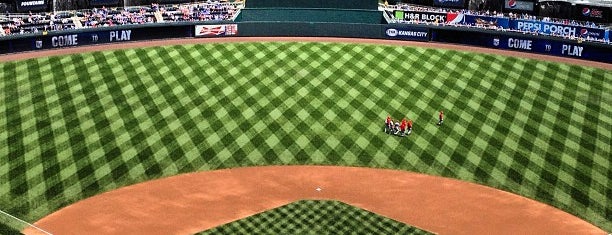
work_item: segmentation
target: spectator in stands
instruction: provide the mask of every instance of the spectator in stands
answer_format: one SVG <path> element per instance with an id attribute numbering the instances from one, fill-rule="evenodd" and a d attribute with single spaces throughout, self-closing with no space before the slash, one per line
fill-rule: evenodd
<path id="1" fill-rule="evenodd" d="M 83 26 L 87 28 L 112 26 L 117 25 L 154 23 L 157 22 L 153 12 L 160 12 L 165 21 L 182 21 L 224 20 L 230 19 L 236 12 L 236 8 L 242 5 L 239 3 L 230 3 L 208 2 L 203 4 L 183 4 L 176 7 L 170 7 L 171 11 L 167 11 L 165 7 L 161 7 L 157 4 L 151 4 L 150 8 L 145 7 L 141 7 L 135 12 L 127 8 L 117 8 L 111 9 L 104 7 L 81 11 L 77 13 Z M 12 20 L 3 26 L 4 31 L 12 33 L 30 33 L 39 31 L 58 30 L 69 29 L 74 28 L 74 23 L 72 17 L 76 13 L 61 12 L 57 13 L 48 13 L 43 15 L 32 13 L 15 17 L 7 13 L 7 18 Z M 196 12 L 202 12 L 205 14 L 199 14 Z"/>

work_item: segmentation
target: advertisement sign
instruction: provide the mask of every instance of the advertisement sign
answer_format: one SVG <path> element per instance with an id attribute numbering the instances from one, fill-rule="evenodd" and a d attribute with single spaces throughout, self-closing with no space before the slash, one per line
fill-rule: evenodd
<path id="1" fill-rule="evenodd" d="M 19 0 L 15 1 L 17 9 L 17 11 L 21 12 L 36 11 L 45 11 L 47 8 L 47 2 L 44 0 L 26 0 L 22 1 Z"/>
<path id="2" fill-rule="evenodd" d="M 35 48 L 38 49 L 42 49 L 43 44 L 42 40 L 36 40 L 35 43 Z"/>
<path id="3" fill-rule="evenodd" d="M 487 46 L 492 47 L 503 49 L 509 49 L 523 51 L 545 51 L 547 50 L 549 51 L 553 48 L 549 45 L 545 45 L 538 42 L 540 41 L 529 38 L 513 37 L 501 36 L 495 37 L 495 35 Z"/>
<path id="4" fill-rule="evenodd" d="M 608 21 L 608 16 L 609 18 L 611 8 L 599 7 L 595 6 L 579 5 L 574 6 L 574 10 L 573 14 L 578 20 L 596 22 L 602 22 L 604 23 Z"/>
<path id="5" fill-rule="evenodd" d="M 386 27 L 384 33 L 387 38 L 392 39 L 406 40 L 419 41 L 429 41 L 429 30 L 426 28 L 407 27 L 403 26 L 397 27 L 389 26 L 391 27 Z"/>
<path id="6" fill-rule="evenodd" d="M 596 49 L 593 49 L 586 46 L 575 43 L 570 43 L 555 41 L 544 40 L 540 39 L 513 37 L 504 36 L 502 37 L 494 37 L 492 41 L 492 46 L 501 49 L 506 49 L 524 51 L 528 51 L 549 54 L 558 55 L 568 57 L 583 58 Z"/>
<path id="7" fill-rule="evenodd" d="M 193 36 L 192 31 L 192 26 L 178 27 L 170 27 L 140 28 L 136 28 L 116 30 L 95 31 L 87 32 L 79 32 L 56 34 L 43 36 L 31 41 L 30 45 L 30 49 L 36 50 L 43 49 L 51 49 L 69 47 L 107 43 L 124 42 L 140 40 L 146 40 L 167 38 L 180 37 L 186 37 Z"/>
<path id="8" fill-rule="evenodd" d="M 428 12 L 406 11 L 397 10 L 393 12 L 397 19 L 398 15 L 399 16 L 403 18 L 398 18 L 398 19 L 402 19 L 406 21 L 433 22 L 435 22 L 442 23 L 447 21 L 447 14 L 445 13 Z"/>
<path id="9" fill-rule="evenodd" d="M 195 28 L 195 36 L 198 37 L 207 37 L 228 36 L 237 35 L 238 31 L 238 25 L 236 24 L 225 24 L 223 25 L 196 25 Z"/>
<path id="10" fill-rule="evenodd" d="M 395 20 L 396 19 L 400 19 L 400 20 L 405 18 L 404 11 L 400 10 L 394 10 L 393 12 Z"/>
<path id="11" fill-rule="evenodd" d="M 464 0 L 434 0 L 433 3 L 434 6 L 443 7 L 451 7 L 462 8 L 464 5 Z"/>
<path id="12" fill-rule="evenodd" d="M 612 46 L 609 45 L 585 43 L 560 39 L 545 39 L 540 36 L 511 33 L 498 34 L 485 31 L 480 32 L 442 29 L 431 29 L 431 40 L 433 41 L 481 46 L 506 50 L 512 50 L 533 53 L 538 53 L 564 57 L 571 57 L 599 61 L 608 63 L 612 63 Z"/>
<path id="13" fill-rule="evenodd" d="M 447 23 L 452 24 L 463 24 L 465 21 L 465 15 L 462 13 L 447 13 Z"/>
<path id="14" fill-rule="evenodd" d="M 593 28 L 574 26 L 544 22 L 539 21 L 519 20 L 512 20 L 510 28 L 523 31 L 537 32 L 547 34 L 551 34 L 564 36 L 583 37 L 590 37 L 600 39 L 605 39 L 605 30 L 603 29 Z"/>
<path id="15" fill-rule="evenodd" d="M 466 24 L 475 25 L 492 26 L 496 26 L 504 28 L 510 28 L 510 20 L 507 18 L 502 18 L 485 16 L 465 15 L 465 22 Z"/>
<path id="16" fill-rule="evenodd" d="M 92 32 L 78 33 L 59 35 L 53 35 L 46 37 L 46 41 L 42 40 L 37 40 L 35 44 L 35 49 L 71 47 L 70 46 L 88 45 L 102 43 L 117 42 L 121 42 L 132 41 L 133 37 L 132 32 L 135 30 L 129 29 L 124 30 L 102 31 L 96 32 Z"/>
<path id="17" fill-rule="evenodd" d="M 581 9 L 581 14 L 583 17 L 596 18 L 603 18 L 603 10 L 592 6 L 586 6 Z"/>
<path id="18" fill-rule="evenodd" d="M 577 27 L 579 30 L 580 34 L 576 36 L 585 38 L 588 37 L 600 39 L 605 39 L 605 30 L 603 29 L 594 28 L 582 27 Z"/>
<path id="19" fill-rule="evenodd" d="M 504 9 L 508 10 L 523 11 L 533 11 L 534 9 L 534 2 L 525 1 L 515 0 L 505 0 L 504 7 Z"/>

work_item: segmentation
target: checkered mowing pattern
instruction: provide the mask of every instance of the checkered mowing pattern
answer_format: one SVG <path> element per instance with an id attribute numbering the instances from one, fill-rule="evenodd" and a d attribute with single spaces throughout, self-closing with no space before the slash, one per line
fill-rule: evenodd
<path id="1" fill-rule="evenodd" d="M 400 169 L 467 180 L 517 193 L 557 207 L 587 220 L 607 230 L 612 230 L 612 175 L 610 146 L 612 133 L 612 73 L 605 70 L 508 57 L 422 48 L 326 43 L 228 43 L 163 47 L 89 53 L 0 64 L 0 166 L 0 206 L 8 212 L 31 221 L 81 199 L 126 185 L 180 173 L 243 166 L 313 164 L 328 164 Z M 384 119 L 389 114 L 396 119 L 406 117 L 415 121 L 412 136 L 401 138 L 383 134 Z M 445 124 L 437 127 L 437 112 L 445 109 Z"/>
<path id="2" fill-rule="evenodd" d="M 307 200 L 303 201 L 299 201 L 232 222 L 197 234 L 199 235 L 212 234 L 314 234 L 379 234 L 383 235 L 392 234 L 412 234 L 416 235 L 420 234 L 427 235 L 432 233 L 409 226 L 405 224 L 349 205 L 338 201 L 316 201 Z"/>
<path id="3" fill-rule="evenodd" d="M 0 234 L 7 235 L 21 235 L 20 231 L 14 228 L 15 226 L 16 225 L 11 225 L 3 223 L 0 223 Z"/>

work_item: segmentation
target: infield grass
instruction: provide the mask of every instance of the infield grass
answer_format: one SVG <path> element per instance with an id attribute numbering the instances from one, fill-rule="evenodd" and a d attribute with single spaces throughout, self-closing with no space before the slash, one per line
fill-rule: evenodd
<path id="1" fill-rule="evenodd" d="M 247 235 L 258 234 L 311 234 L 315 235 L 328 234 L 379 234 L 383 235 L 394 234 L 431 235 L 431 233 L 379 215 L 341 202 L 335 201 L 302 200 L 295 202 L 232 222 L 198 233 L 198 235 L 217 234 L 243 234 Z"/>
<path id="2" fill-rule="evenodd" d="M 348 165 L 400 169 L 467 180 L 513 192 L 557 207 L 582 218 L 608 231 L 612 230 L 612 181 L 611 154 L 612 126 L 612 73 L 607 70 L 508 57 L 423 48 L 327 43 L 236 43 L 176 46 L 100 52 L 28 60 L 0 64 L 0 192 L 0 205 L 9 213 L 33 221 L 78 200 L 133 183 L 187 172 L 244 166 L 306 164 Z M 395 118 L 407 117 L 414 121 L 413 135 L 404 138 L 383 134 L 383 120 L 389 114 Z M 435 124 L 439 109 L 445 110 L 445 124 L 439 127 Z"/>

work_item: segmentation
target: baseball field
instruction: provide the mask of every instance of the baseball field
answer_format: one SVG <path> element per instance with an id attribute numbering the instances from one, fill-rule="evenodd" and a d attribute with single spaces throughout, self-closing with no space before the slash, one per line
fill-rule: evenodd
<path id="1" fill-rule="evenodd" d="M 607 231 L 612 231 L 612 180 L 611 155 L 612 129 L 612 69 L 606 69 L 495 55 L 426 48 L 322 42 L 246 42 L 171 46 L 94 52 L 0 63 L 0 192 L 0 209 L 28 221 L 33 221 L 80 200 L 128 185 L 183 173 L 249 166 L 280 165 L 333 165 L 396 169 L 453 178 L 497 188 L 545 203 L 577 216 Z M 405 117 L 414 120 L 413 134 L 402 138 L 382 133 L 386 115 L 400 119 Z M 436 126 L 438 110 L 444 110 L 446 115 L 443 126 Z"/>

